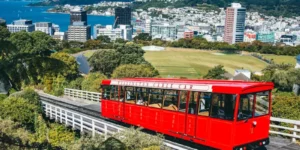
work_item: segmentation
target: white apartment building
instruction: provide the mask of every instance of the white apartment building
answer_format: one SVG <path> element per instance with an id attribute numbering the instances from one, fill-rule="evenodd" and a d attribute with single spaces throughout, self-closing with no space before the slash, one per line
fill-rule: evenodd
<path id="1" fill-rule="evenodd" d="M 35 31 L 40 31 L 52 36 L 54 34 L 54 30 L 52 26 L 52 23 L 48 22 L 39 22 L 35 23 Z"/>
<path id="2" fill-rule="evenodd" d="M 27 32 L 31 32 L 35 31 L 35 26 L 33 25 L 31 20 L 18 20 L 14 21 L 12 24 L 8 24 L 7 26 L 7 29 L 12 33 L 23 31 L 23 30 Z"/>
<path id="3" fill-rule="evenodd" d="M 151 31 L 152 20 L 150 19 L 146 19 L 145 22 L 145 33 L 150 33 Z"/>
<path id="4" fill-rule="evenodd" d="M 176 26 L 168 24 L 169 23 L 164 23 L 166 24 L 160 24 L 152 25 L 151 28 L 151 36 L 154 38 L 160 38 L 168 40 L 175 40 L 177 35 L 177 30 Z"/>
<path id="5" fill-rule="evenodd" d="M 108 25 L 104 26 L 98 24 L 94 26 L 94 36 L 95 40 L 98 36 L 107 36 L 113 41 L 114 41 L 119 38 L 130 41 L 132 40 L 132 28 L 130 26 L 126 25 L 120 25 L 116 28 L 112 28 L 114 27 L 112 25 Z"/>

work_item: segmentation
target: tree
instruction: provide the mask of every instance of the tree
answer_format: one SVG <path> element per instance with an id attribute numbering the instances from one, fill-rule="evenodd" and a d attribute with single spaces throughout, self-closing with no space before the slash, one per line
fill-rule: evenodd
<path id="1" fill-rule="evenodd" d="M 124 45 L 120 45 L 116 47 L 116 50 L 119 55 L 120 59 L 120 64 L 148 64 L 148 63 L 144 58 L 143 56 L 145 52 L 146 51 L 142 50 L 140 46 L 135 44 L 126 44 Z"/>
<path id="2" fill-rule="evenodd" d="M 87 49 L 95 49 L 100 48 L 101 42 L 100 40 L 89 40 L 84 43 L 84 47 Z"/>
<path id="3" fill-rule="evenodd" d="M 14 44 L 19 52 L 24 53 L 32 53 L 33 47 L 33 38 L 29 35 L 31 34 L 25 31 L 21 31 L 21 32 L 12 33 L 10 37 L 10 42 L 11 40 L 12 44 Z"/>
<path id="4" fill-rule="evenodd" d="M 126 65 L 121 65 L 115 69 L 112 75 L 112 78 L 116 78 L 137 77 L 154 77 L 158 75 L 158 71 L 154 68 L 151 66 L 143 64 L 139 65 L 130 64 Z"/>
<path id="5" fill-rule="evenodd" d="M 60 52 L 58 53 L 56 53 L 52 54 L 50 58 L 57 59 L 55 60 L 60 61 L 64 63 L 63 67 L 65 67 L 61 70 L 59 70 L 57 71 L 61 73 L 59 74 L 61 74 L 69 80 L 75 79 L 78 75 L 79 74 L 77 61 L 76 61 L 74 57 L 66 53 Z"/>
<path id="6" fill-rule="evenodd" d="M 97 39 L 98 40 L 104 43 L 110 43 L 111 39 L 107 36 L 98 36 Z"/>
<path id="7" fill-rule="evenodd" d="M 82 83 L 84 79 L 83 77 L 80 77 L 76 78 L 77 79 L 71 81 L 67 86 L 69 88 L 81 90 L 82 88 Z"/>
<path id="8" fill-rule="evenodd" d="M 152 38 L 149 33 L 141 33 L 139 34 L 135 37 L 134 38 L 135 41 L 140 41 L 138 40 L 147 41 L 151 41 L 152 39 Z"/>
<path id="9" fill-rule="evenodd" d="M 224 77 L 224 74 L 228 72 L 223 68 L 225 67 L 221 65 L 217 65 L 219 66 L 216 66 L 208 71 L 208 73 L 203 77 L 206 79 L 226 79 L 226 77 Z"/>
<path id="10" fill-rule="evenodd" d="M 28 101 L 22 98 L 18 97 L 10 97 L 0 102 L 0 117 L 5 118 L 9 118 L 26 126 L 27 128 L 32 130 L 33 129 L 34 119 L 37 111 L 37 107 L 35 105 L 28 103 Z"/>
<path id="11" fill-rule="evenodd" d="M 56 43 L 56 41 L 49 35 L 43 32 L 39 31 L 35 31 L 30 34 L 31 38 L 32 36 L 33 47 L 32 52 L 36 54 L 48 56 L 50 54 L 50 50 L 51 50 L 55 47 Z"/>
<path id="12" fill-rule="evenodd" d="M 115 43 L 119 43 L 124 44 L 127 42 L 125 40 L 121 38 L 117 38 L 115 41 Z"/>
<path id="13" fill-rule="evenodd" d="M 120 57 L 119 53 L 118 53 L 114 50 L 100 50 L 96 52 L 88 59 L 89 63 L 93 69 L 93 71 L 99 71 L 105 75 L 108 76 L 110 76 L 114 69 L 118 66 L 119 66 L 120 62 Z"/>
<path id="14" fill-rule="evenodd" d="M 88 74 L 82 82 L 82 90 L 94 92 L 98 92 L 100 91 L 100 87 L 102 80 L 106 79 L 108 78 L 104 75 L 100 73 L 95 73 L 97 72 Z"/>

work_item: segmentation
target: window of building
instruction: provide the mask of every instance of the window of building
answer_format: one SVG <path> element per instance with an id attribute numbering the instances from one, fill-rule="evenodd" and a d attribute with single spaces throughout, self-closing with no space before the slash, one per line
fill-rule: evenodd
<path id="1" fill-rule="evenodd" d="M 125 102 L 128 103 L 135 104 L 136 98 L 136 94 L 135 87 L 125 87 L 125 91 L 126 89 L 125 94 L 126 94 L 125 97 L 126 98 Z"/>
<path id="2" fill-rule="evenodd" d="M 163 109 L 177 111 L 178 109 L 178 91 L 174 90 L 166 90 L 165 89 L 164 94 Z"/>
<path id="3" fill-rule="evenodd" d="M 213 95 L 212 93 L 212 106 L 210 116 L 214 118 L 217 118 L 227 120 L 233 120 L 234 116 L 234 110 L 236 98 L 236 95 L 228 94 L 218 94 L 214 93 Z"/>
<path id="4" fill-rule="evenodd" d="M 269 114 L 269 91 L 264 91 L 266 92 L 262 92 L 256 93 L 256 97 L 255 112 L 255 117 L 257 116 L 261 116 Z"/>
<path id="5" fill-rule="evenodd" d="M 254 117 L 253 116 L 254 99 L 255 95 L 253 94 L 245 94 L 240 96 L 239 108 L 238 115 L 238 120 L 244 120 L 250 118 Z"/>
<path id="6" fill-rule="evenodd" d="M 161 89 L 149 89 L 150 97 L 149 101 L 149 105 L 148 105 L 149 107 L 162 108 L 163 98 L 163 90 Z"/>
<path id="7" fill-rule="evenodd" d="M 188 94 L 188 91 L 180 91 L 180 96 L 179 111 L 182 112 L 186 112 L 186 106 Z"/>

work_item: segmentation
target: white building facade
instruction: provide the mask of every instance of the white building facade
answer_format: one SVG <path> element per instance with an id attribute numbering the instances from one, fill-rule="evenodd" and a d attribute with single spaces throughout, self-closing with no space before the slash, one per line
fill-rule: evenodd
<path id="1" fill-rule="evenodd" d="M 35 26 L 33 25 L 31 20 L 17 20 L 12 23 L 14 24 L 9 24 L 7 25 L 7 29 L 12 33 L 18 32 L 22 31 L 31 32 L 35 31 Z"/>

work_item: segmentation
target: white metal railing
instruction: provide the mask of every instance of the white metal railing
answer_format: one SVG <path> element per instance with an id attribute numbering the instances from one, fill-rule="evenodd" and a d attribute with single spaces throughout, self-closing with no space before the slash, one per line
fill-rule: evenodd
<path id="1" fill-rule="evenodd" d="M 273 134 L 274 134 L 292 138 L 292 142 L 296 142 L 297 139 L 300 139 L 300 135 L 296 133 L 300 133 L 300 121 L 294 120 L 285 119 L 279 118 L 271 117 L 271 121 L 270 128 L 271 126 L 270 133 Z M 96 100 L 100 101 L 100 99 L 101 93 L 84 91 L 72 89 L 65 88 L 65 95 L 68 96 L 76 98 L 78 98 L 90 101 L 96 101 Z M 277 122 L 278 123 L 283 123 L 290 124 L 294 128 L 282 126 L 274 124 Z M 280 130 L 279 131 L 275 131 L 271 129 L 273 128 L 274 130 L 275 128 Z M 287 131 L 291 132 L 289 133 L 285 132 Z M 264 103 L 261 104 L 265 105 Z M 292 135 L 291 133 L 292 131 Z"/>
<path id="2" fill-rule="evenodd" d="M 78 129 L 82 132 L 88 133 L 92 133 L 92 137 L 96 134 L 104 135 L 105 137 L 106 138 L 112 135 L 117 132 L 124 130 L 124 127 L 111 123 L 108 122 L 102 119 L 99 119 L 75 112 L 71 110 L 63 108 L 47 102 L 41 101 L 43 106 L 44 112 L 49 119 L 54 119 L 62 124 L 65 124 L 66 126 L 70 126 L 74 129 Z M 187 150 L 192 148 L 186 148 L 186 146 L 185 146 L 168 141 L 164 140 L 164 146 L 177 150 Z"/>
<path id="3" fill-rule="evenodd" d="M 77 98 L 81 99 L 95 102 L 99 102 L 100 100 L 101 93 L 96 92 L 92 92 L 80 90 L 65 88 L 64 91 L 64 95 L 67 96 L 75 98 Z"/>
<path id="4" fill-rule="evenodd" d="M 269 132 L 272 134 L 280 135 L 283 136 L 292 138 L 292 142 L 296 142 L 297 138 L 298 140 L 300 139 L 300 135 L 296 133 L 300 133 L 300 121 L 294 120 L 286 119 L 271 117 L 271 122 L 270 126 L 271 128 Z M 288 125 L 292 126 L 294 127 L 289 127 L 277 125 L 275 124 L 276 122 L 279 123 L 284 123 Z M 275 128 L 280 130 L 278 131 L 273 131 L 272 128 Z M 289 132 L 284 132 L 287 131 Z"/>

